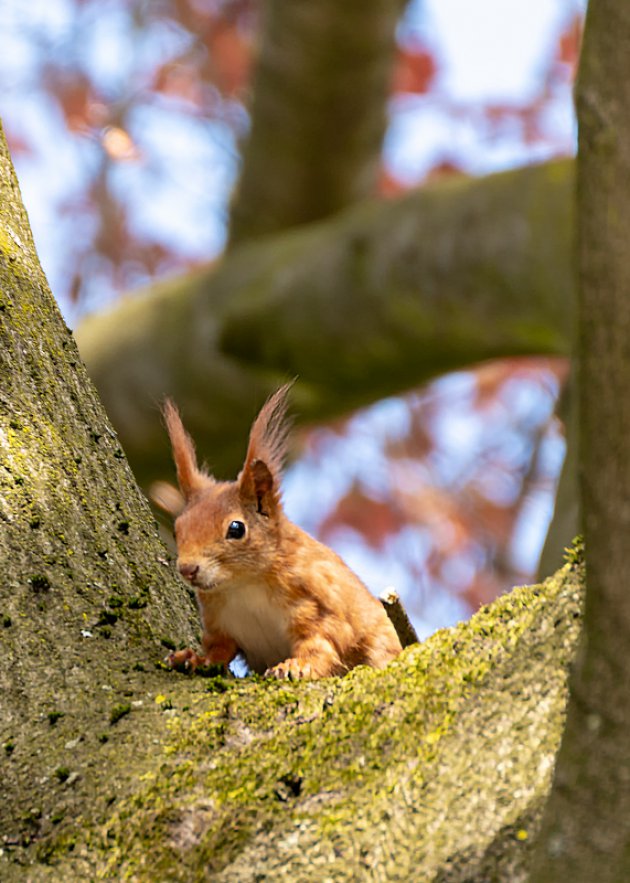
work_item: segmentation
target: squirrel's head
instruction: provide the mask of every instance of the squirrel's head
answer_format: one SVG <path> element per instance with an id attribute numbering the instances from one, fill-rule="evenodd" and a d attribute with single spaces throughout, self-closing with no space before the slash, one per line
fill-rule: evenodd
<path id="1" fill-rule="evenodd" d="M 172 447 L 179 487 L 187 504 L 175 522 L 179 572 L 201 590 L 212 590 L 225 584 L 258 575 L 273 562 L 283 519 L 280 490 L 282 466 L 286 451 L 288 430 L 286 418 L 287 398 L 291 384 L 286 384 L 276 391 L 266 402 L 252 426 L 244 465 L 235 482 L 219 482 L 198 466 L 193 441 L 187 433 L 175 405 L 167 399 L 163 412 Z"/>

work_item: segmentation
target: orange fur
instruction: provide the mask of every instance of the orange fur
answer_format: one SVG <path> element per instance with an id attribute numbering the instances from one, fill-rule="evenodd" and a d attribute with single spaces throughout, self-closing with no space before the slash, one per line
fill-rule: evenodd
<path id="1" fill-rule="evenodd" d="M 289 384 L 271 396 L 254 422 L 243 468 L 236 482 L 217 482 L 198 469 L 193 445 L 174 406 L 168 402 L 164 411 L 180 485 L 187 504 L 175 523 L 179 570 L 196 588 L 203 630 L 202 655 L 186 649 L 169 656 L 172 667 L 191 670 L 208 663 L 228 664 L 240 650 L 253 671 L 281 678 L 323 677 L 342 674 L 360 663 L 381 668 L 401 651 L 399 639 L 381 604 L 334 552 L 305 533 L 285 516 L 280 499 L 280 482 L 287 435 L 285 416 Z"/>

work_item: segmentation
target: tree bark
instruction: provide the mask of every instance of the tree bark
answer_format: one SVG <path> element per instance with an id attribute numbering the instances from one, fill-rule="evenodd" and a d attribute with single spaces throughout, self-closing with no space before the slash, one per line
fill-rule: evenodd
<path id="1" fill-rule="evenodd" d="M 12 849 L 3 856 L 2 880 L 83 879 L 278 881 L 325 879 L 349 881 L 370 877 L 376 868 L 387 881 L 429 880 L 456 883 L 478 879 L 524 883 L 564 719 L 568 671 L 579 633 L 582 568 L 576 557 L 542 586 L 514 590 L 460 626 L 440 632 L 424 644 L 410 647 L 384 671 L 357 668 L 346 677 L 306 683 L 194 678 L 173 674 L 161 682 L 143 673 L 143 691 L 135 692 L 130 713 L 106 728 L 115 747 L 105 758 L 109 766 L 90 808 L 64 830 L 53 829 L 25 853 Z M 78 786 L 58 783 L 51 787 L 59 794 Z M 95 762 L 105 752 L 91 740 Z"/>
<path id="2" fill-rule="evenodd" d="M 559 756 L 553 791 L 548 805 L 533 881 L 618 882 L 630 880 L 630 596 L 628 592 L 628 537 L 630 533 L 630 408 L 627 401 L 630 382 L 630 255 L 627 248 L 630 225 L 630 6 L 608 0 L 591 0 L 588 9 L 577 94 L 579 126 L 578 187 L 579 318 L 580 446 L 581 487 L 587 555 L 587 592 L 583 647 L 572 680 L 568 721 Z"/>
<path id="3" fill-rule="evenodd" d="M 568 353 L 574 293 L 571 246 L 573 226 L 573 164 L 568 160 L 477 179 L 460 178 L 414 192 L 395 202 L 362 204 L 332 220 L 235 250 L 217 266 L 161 285 L 150 296 L 126 300 L 110 312 L 87 319 L 77 331 L 80 348 L 138 478 L 144 484 L 172 472 L 156 404 L 166 391 L 182 405 L 189 428 L 217 474 L 232 477 L 242 461 L 247 430 L 259 402 L 280 379 L 300 375 L 295 411 L 304 420 L 321 420 L 416 386 L 439 374 L 497 356 Z"/>
<path id="4" fill-rule="evenodd" d="M 119 777 L 109 764 L 112 754 L 124 748 L 124 740 L 108 745 L 97 738 L 108 731 L 116 708 L 125 708 L 144 677 L 133 666 L 152 669 L 165 652 L 161 639 L 189 642 L 196 627 L 196 616 L 185 590 L 173 574 L 146 502 L 137 488 L 120 447 L 81 362 L 72 336 L 59 314 L 40 267 L 4 138 L 0 127 L 0 551 L 2 566 L 0 585 L 0 628 L 3 664 L 0 670 L 0 755 L 2 790 L 0 805 L 0 848 L 25 847 L 56 829 L 62 831 L 117 791 Z"/>
<path id="5" fill-rule="evenodd" d="M 229 245 L 323 218 L 374 193 L 380 166 L 395 43 L 394 33 L 404 3 L 387 0 L 347 0 L 341 5 L 335 0 L 321 0 L 315 4 L 307 0 L 270 0 L 264 5 L 259 54 L 254 72 L 251 129 L 243 149 L 242 171 L 231 211 Z"/>

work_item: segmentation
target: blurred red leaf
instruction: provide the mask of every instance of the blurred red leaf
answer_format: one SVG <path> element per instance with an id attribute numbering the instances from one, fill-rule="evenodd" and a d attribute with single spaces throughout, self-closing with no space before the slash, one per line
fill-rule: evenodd
<path id="1" fill-rule="evenodd" d="M 476 405 L 480 410 L 493 405 L 500 388 L 517 367 L 508 359 L 489 362 L 476 368 L 473 373 L 475 381 Z"/>
<path id="2" fill-rule="evenodd" d="M 485 570 L 476 575 L 461 594 L 461 596 L 469 605 L 473 613 L 481 606 L 491 602 L 509 587 L 501 582 L 492 572 Z"/>
<path id="3" fill-rule="evenodd" d="M 378 194 L 386 198 L 393 198 L 400 195 L 409 188 L 395 176 L 383 165 L 381 165 L 378 178 L 377 187 Z"/>
<path id="4" fill-rule="evenodd" d="M 400 93 L 425 94 L 430 90 L 438 69 L 435 57 L 432 52 L 421 46 L 414 47 L 401 47 L 398 53 L 394 70 L 392 89 L 394 94 Z"/>
<path id="5" fill-rule="evenodd" d="M 417 410 L 409 408 L 409 415 L 410 422 L 408 432 L 402 437 L 396 437 L 392 439 L 385 439 L 384 450 L 388 459 L 392 461 L 397 470 L 400 465 L 395 461 L 410 459 L 414 462 L 427 457 L 434 448 L 435 441 L 431 433 L 428 418 L 428 409 Z"/>
<path id="6" fill-rule="evenodd" d="M 426 175 L 426 180 L 433 181 L 455 174 L 461 174 L 465 170 L 454 160 L 447 157 L 437 158 Z"/>
<path id="7" fill-rule="evenodd" d="M 507 119 L 512 119 L 518 111 L 518 107 L 512 104 L 489 103 L 482 108 L 484 116 L 491 125 L 498 126 Z"/>
<path id="8" fill-rule="evenodd" d="M 210 56 L 209 66 L 212 72 L 213 78 L 221 92 L 226 96 L 235 97 L 243 92 L 249 80 L 251 65 L 251 42 L 234 22 L 219 21 L 204 35 L 204 42 L 208 48 Z"/>
<path id="9" fill-rule="evenodd" d="M 102 102 L 87 77 L 76 70 L 69 72 L 59 69 L 51 69 L 47 81 L 47 85 L 50 91 L 55 95 L 66 120 L 67 126 L 70 131 L 76 132 L 88 130 L 94 125 L 94 108 L 102 106 Z"/>
<path id="10" fill-rule="evenodd" d="M 32 145 L 24 136 L 16 134 L 9 129 L 5 132 L 10 152 L 13 156 L 22 155 L 33 155 L 34 149 Z"/>
<path id="11" fill-rule="evenodd" d="M 455 554 L 468 542 L 473 531 L 472 526 L 468 524 L 460 501 L 452 491 L 426 484 L 409 492 L 400 490 L 400 482 L 396 499 L 401 508 L 401 524 L 412 523 L 430 529 L 432 534 L 432 542 L 441 555 Z M 413 484 L 409 483 L 409 487 L 413 488 Z"/>
<path id="12" fill-rule="evenodd" d="M 561 34 L 558 41 L 556 55 L 556 59 L 561 63 L 569 66 L 574 70 L 576 69 L 579 56 L 583 26 L 583 20 L 581 14 L 575 14 L 565 29 Z"/>
<path id="13" fill-rule="evenodd" d="M 349 527 L 361 534 L 363 539 L 373 548 L 377 549 L 382 547 L 387 538 L 402 528 L 405 522 L 405 518 L 392 504 L 380 501 L 366 495 L 356 482 L 344 497 L 339 499 L 337 506 L 320 525 L 319 530 L 322 537 L 329 537 L 337 530 L 342 527 Z"/>
<path id="14" fill-rule="evenodd" d="M 196 107 L 201 107 L 203 92 L 198 67 L 186 61 L 178 60 L 169 62 L 157 68 L 154 77 L 153 88 L 162 94 L 188 102 Z"/>
<path id="15" fill-rule="evenodd" d="M 502 506 L 496 504 L 487 498 L 484 489 L 472 484 L 466 488 L 466 501 L 471 508 L 473 514 L 474 528 L 477 535 L 491 537 L 494 543 L 503 546 L 508 542 L 513 530 L 515 519 L 518 515 L 520 500 L 515 501 L 514 505 Z"/>

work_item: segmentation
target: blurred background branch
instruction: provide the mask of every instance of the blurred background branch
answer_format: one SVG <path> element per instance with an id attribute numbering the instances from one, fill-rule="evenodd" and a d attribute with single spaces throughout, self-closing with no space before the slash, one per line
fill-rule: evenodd
<path id="1" fill-rule="evenodd" d="M 0 35 L 1 108 L 44 267 L 141 482 L 173 478 L 157 408 L 165 392 L 176 396 L 210 466 L 231 475 L 241 459 L 248 424 L 264 396 L 278 381 L 299 373 L 294 408 L 302 423 L 287 481 L 287 507 L 303 526 L 335 545 L 376 592 L 394 582 L 422 634 L 452 621 L 516 582 L 531 580 L 547 528 L 566 443 L 553 404 L 566 377 L 573 303 L 572 259 L 572 160 L 575 130 L 571 95 L 584 3 L 578 0 L 467 4 L 426 0 L 402 4 L 259 3 L 254 0 L 44 0 L 3 5 Z M 559 515 L 547 545 L 554 565 L 572 523 Z M 556 512 L 576 512 L 569 452 L 567 487 Z"/>

